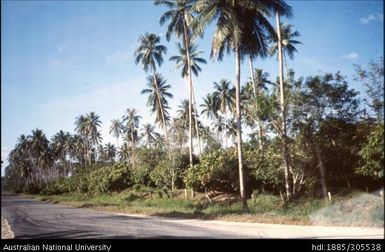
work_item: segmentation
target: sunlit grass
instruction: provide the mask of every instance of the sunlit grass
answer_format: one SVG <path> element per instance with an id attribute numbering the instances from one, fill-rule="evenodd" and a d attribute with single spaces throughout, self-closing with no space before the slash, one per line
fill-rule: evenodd
<path id="1" fill-rule="evenodd" d="M 135 190 L 128 190 L 118 193 L 98 195 L 67 194 L 47 196 L 37 195 L 32 196 L 36 199 L 53 203 L 61 203 L 76 207 L 89 208 L 106 211 L 153 215 L 168 217 L 212 219 L 283 224 L 314 225 L 364 226 L 382 227 L 384 223 L 384 213 L 383 204 L 379 195 L 353 193 L 344 195 L 336 195 L 332 202 L 324 199 L 302 198 L 294 200 L 285 206 L 279 196 L 264 194 L 257 195 L 254 199 L 248 199 L 248 212 L 243 211 L 241 201 L 228 201 L 214 197 L 211 204 L 201 193 L 194 198 L 185 199 L 183 191 L 169 192 L 161 192 L 146 188 L 142 189 L 135 188 Z"/>

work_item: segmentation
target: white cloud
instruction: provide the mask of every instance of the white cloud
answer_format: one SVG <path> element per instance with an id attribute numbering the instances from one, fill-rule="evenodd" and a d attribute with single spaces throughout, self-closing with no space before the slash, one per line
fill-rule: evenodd
<path id="1" fill-rule="evenodd" d="M 118 63 L 126 62 L 133 59 L 133 54 L 128 50 L 118 50 L 120 51 L 116 51 L 106 56 L 105 59 L 104 59 L 107 64 Z"/>
<path id="2" fill-rule="evenodd" d="M 379 13 L 375 13 L 377 14 L 370 14 L 366 17 L 361 17 L 360 20 L 361 23 L 366 25 L 373 21 L 378 21 L 383 22 L 384 19 L 383 14 Z"/>
<path id="3" fill-rule="evenodd" d="M 355 60 L 359 58 L 359 54 L 355 52 L 350 52 L 350 53 L 342 55 L 343 58 L 351 60 Z"/>

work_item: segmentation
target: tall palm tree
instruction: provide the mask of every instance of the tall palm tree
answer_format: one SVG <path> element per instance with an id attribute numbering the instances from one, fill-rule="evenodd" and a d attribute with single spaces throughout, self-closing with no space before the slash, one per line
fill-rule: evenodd
<path id="1" fill-rule="evenodd" d="M 141 116 L 137 115 L 137 110 L 128 108 L 127 110 L 126 108 L 126 115 L 123 116 L 122 120 L 124 127 L 124 132 L 126 135 L 126 139 L 130 142 L 132 153 L 132 163 L 135 168 L 135 155 L 136 143 L 138 139 L 138 134 L 139 122 L 141 118 Z"/>
<path id="2" fill-rule="evenodd" d="M 250 0 L 200 0 L 194 5 L 193 10 L 197 11 L 198 15 L 198 22 L 195 28 L 196 32 L 202 34 L 205 27 L 210 23 L 215 20 L 217 21 L 213 37 L 211 51 L 211 57 L 221 60 L 223 58 L 225 50 L 228 52 L 232 51 L 235 55 L 236 69 L 236 80 L 235 84 L 236 94 L 236 110 L 237 132 L 238 159 L 240 186 L 240 193 L 242 200 L 244 209 L 247 209 L 247 206 L 244 183 L 242 145 L 241 116 L 240 91 L 240 73 L 241 75 L 240 63 L 243 56 L 250 53 L 251 47 L 250 45 L 258 43 L 258 40 L 253 32 L 262 28 L 270 28 L 271 26 L 267 19 L 270 11 L 274 11 L 285 14 L 290 12 L 290 7 L 284 1 L 280 0 L 271 1 L 257 0 L 252 1 Z M 257 48 L 255 45 L 251 48 Z"/>
<path id="3" fill-rule="evenodd" d="M 102 140 L 101 134 L 99 130 L 98 129 L 101 125 L 100 117 L 95 112 L 91 112 L 85 116 L 87 121 L 86 125 L 86 131 L 88 135 L 89 145 L 90 143 L 90 148 L 88 153 L 89 163 L 91 166 L 92 162 L 92 157 L 94 153 L 95 146 L 99 144 Z"/>
<path id="4" fill-rule="evenodd" d="M 226 134 L 226 136 L 230 138 L 234 143 L 235 141 L 233 140 L 235 140 L 237 133 L 237 128 L 236 121 L 231 118 L 225 122 L 225 124 L 227 129 Z"/>
<path id="5" fill-rule="evenodd" d="M 70 135 L 67 131 L 67 133 L 61 130 L 53 136 L 51 140 L 51 147 L 52 153 L 54 158 L 59 160 L 63 168 L 62 173 L 63 176 L 66 176 L 68 174 L 69 170 L 67 159 L 67 151 L 66 146 L 67 144 L 70 140 Z"/>
<path id="6" fill-rule="evenodd" d="M 213 96 L 218 106 L 219 111 L 221 112 L 224 118 L 224 121 L 227 121 L 227 117 L 228 111 L 234 112 L 233 111 L 233 110 L 235 102 L 235 89 L 233 86 L 231 89 L 231 83 L 228 79 L 223 79 L 218 82 L 220 83 L 214 82 L 214 89 Z M 226 134 L 224 135 L 225 141 L 225 145 L 227 148 L 227 138 Z M 227 124 L 225 124 L 225 131 L 227 131 Z"/>
<path id="7" fill-rule="evenodd" d="M 128 160 L 130 155 L 130 150 L 128 149 L 130 149 L 127 143 L 123 143 L 119 149 L 119 159 L 122 161 L 126 161 Z"/>
<path id="8" fill-rule="evenodd" d="M 85 160 L 88 160 L 89 165 L 93 164 L 92 163 L 92 157 L 94 150 L 95 146 L 102 141 L 101 132 L 100 134 L 99 128 L 101 125 L 100 117 L 95 112 L 91 112 L 85 115 L 81 115 L 75 119 L 75 129 L 81 137 L 83 142 L 84 149 L 83 150 Z"/>
<path id="9" fill-rule="evenodd" d="M 203 71 L 199 65 L 200 64 L 207 64 L 207 61 L 199 56 L 199 55 L 203 53 L 202 51 L 198 51 L 197 49 L 197 45 L 192 43 L 191 43 L 188 51 L 189 51 L 190 56 L 191 66 L 192 73 L 196 76 L 198 76 L 199 72 Z M 178 68 L 182 68 L 181 74 L 184 79 L 188 76 L 188 68 L 187 51 L 184 46 L 183 48 L 179 42 L 176 47 L 178 47 L 179 55 L 172 56 L 169 60 L 171 61 L 175 61 L 176 63 L 176 67 Z"/>
<path id="10" fill-rule="evenodd" d="M 152 143 L 154 143 L 155 142 L 157 137 L 158 137 L 158 133 L 156 132 L 155 131 L 155 127 L 152 125 L 148 123 L 146 124 L 144 124 L 141 130 L 141 138 L 144 139 L 145 139 L 146 145 L 147 147 L 151 147 Z"/>
<path id="11" fill-rule="evenodd" d="M 201 114 L 206 116 L 206 118 L 213 120 L 218 117 L 218 112 L 219 108 L 218 107 L 218 103 L 213 94 L 207 94 L 206 97 L 203 98 L 203 103 L 200 105 L 202 108 Z"/>
<path id="12" fill-rule="evenodd" d="M 110 129 L 109 133 L 113 135 L 116 139 L 117 146 L 119 146 L 119 144 L 118 140 L 122 133 L 122 125 L 120 120 L 119 119 L 115 119 L 111 121 Z"/>
<path id="13" fill-rule="evenodd" d="M 294 58 L 294 54 L 298 52 L 297 48 L 295 46 L 303 43 L 295 39 L 295 38 L 300 36 L 300 33 L 297 31 L 292 31 L 294 30 L 294 26 L 290 24 L 284 24 L 280 23 L 281 38 L 282 44 L 282 48 L 283 58 L 286 70 L 288 73 L 288 69 L 286 61 L 286 54 L 292 61 Z M 273 43 L 269 50 L 269 54 L 272 55 L 277 55 L 278 57 L 278 37 L 274 36 L 270 39 L 274 42 Z"/>
<path id="14" fill-rule="evenodd" d="M 99 144 L 97 148 L 97 151 L 98 161 L 104 162 L 106 159 L 106 154 L 105 147 L 101 144 Z"/>
<path id="15" fill-rule="evenodd" d="M 159 74 L 155 74 L 154 76 L 147 76 L 147 88 L 142 90 L 140 94 L 148 94 L 147 106 L 150 107 L 151 113 L 156 115 L 155 122 L 161 124 L 167 141 L 168 141 L 167 124 L 169 120 L 169 114 L 167 109 L 169 109 L 168 104 L 168 98 L 173 98 L 173 95 L 168 91 L 171 87 L 170 85 L 166 84 L 166 80 Z"/>
<path id="16" fill-rule="evenodd" d="M 155 34 L 146 32 L 145 35 L 141 35 L 138 40 L 140 44 L 134 54 L 135 58 L 135 64 L 141 63 L 142 67 L 146 73 L 150 71 L 156 74 L 156 66 L 161 66 L 163 62 L 163 54 L 167 54 L 167 48 L 163 45 L 159 44 L 160 42 L 160 37 Z"/>
<path id="17" fill-rule="evenodd" d="M 184 122 L 179 118 L 173 118 L 171 121 L 171 125 L 170 129 L 173 142 L 173 143 L 177 145 L 179 150 L 182 150 L 183 145 L 188 141 L 188 136 L 186 135 L 186 131 L 185 122 Z"/>
<path id="18" fill-rule="evenodd" d="M 49 146 L 49 142 L 45 135 L 43 131 L 39 129 L 32 130 L 32 135 L 28 137 L 30 142 L 28 150 L 29 154 L 32 159 L 32 163 L 35 169 L 38 183 L 41 183 L 41 181 L 47 182 L 48 178 L 51 174 L 49 174 L 48 168 L 51 167 L 51 163 L 52 159 L 51 158 Z"/>
<path id="19" fill-rule="evenodd" d="M 79 115 L 75 120 L 75 131 L 77 132 L 81 139 L 82 143 L 82 147 L 83 159 L 85 163 L 87 159 L 88 149 L 90 148 L 89 145 L 88 137 L 87 118 L 83 115 Z"/>
<path id="20" fill-rule="evenodd" d="M 162 15 L 160 19 L 160 24 L 163 25 L 166 21 L 170 21 L 167 30 L 166 37 L 169 42 L 172 32 L 178 38 L 182 37 L 183 44 L 185 49 L 187 65 L 187 75 L 189 90 L 189 104 L 190 102 L 189 111 L 189 150 L 190 166 L 191 168 L 193 163 L 193 159 L 192 152 L 193 154 L 192 131 L 192 102 L 193 98 L 192 69 L 192 62 L 190 53 L 192 32 L 189 27 L 191 26 L 194 19 L 191 9 L 196 0 L 178 0 L 174 1 L 164 0 L 156 0 L 155 3 L 157 5 L 165 5 L 170 9 Z"/>
<path id="21" fill-rule="evenodd" d="M 153 75 L 151 78 L 151 76 L 147 77 L 147 81 L 151 82 L 150 87 L 154 86 L 153 87 L 156 97 L 150 98 L 154 101 L 158 103 L 155 107 L 152 102 L 151 104 L 153 111 L 157 111 L 153 108 L 158 107 L 159 111 L 161 120 L 163 129 L 167 143 L 169 143 L 168 136 L 166 121 L 166 115 L 164 109 L 164 103 L 161 102 L 165 99 L 161 97 L 159 84 L 162 83 L 163 79 L 161 76 L 156 73 L 156 65 L 161 66 L 163 62 L 163 54 L 167 54 L 167 48 L 163 45 L 160 44 L 160 37 L 154 34 L 145 33 L 145 35 L 141 35 L 139 39 L 140 44 L 138 49 L 135 52 L 135 62 L 137 65 L 140 61 L 145 72 L 152 71 Z M 169 150 L 169 155 L 171 158 L 171 150 Z M 151 103 L 149 99 L 147 104 Z M 158 119 L 158 113 L 157 116 Z"/>
<path id="22" fill-rule="evenodd" d="M 191 43 L 188 50 L 184 47 L 182 47 L 178 42 L 179 55 L 170 57 L 170 60 L 176 62 L 177 68 L 183 67 L 181 73 L 183 77 L 188 79 L 189 75 L 188 76 L 189 71 L 188 58 L 187 56 L 189 52 L 190 57 L 191 69 L 195 76 L 198 76 L 198 73 L 202 70 L 198 63 L 205 64 L 207 63 L 205 59 L 199 57 L 199 54 L 204 53 L 201 51 L 197 51 L 197 45 Z M 195 120 L 195 131 L 197 135 L 197 138 L 199 150 L 199 155 L 201 152 L 199 132 L 198 121 L 197 116 L 199 115 L 196 113 L 194 114 Z M 196 103 L 195 99 L 194 88 L 192 84 L 191 86 L 193 110 L 197 111 Z M 190 110 L 189 113 L 193 113 Z"/>
<path id="23" fill-rule="evenodd" d="M 259 148 L 263 149 L 263 132 L 264 132 L 260 116 L 259 108 L 261 101 L 261 90 L 268 90 L 267 85 L 276 85 L 268 79 L 269 74 L 261 69 L 256 68 L 252 71 L 254 72 L 251 82 L 247 82 L 242 91 L 242 95 L 244 99 L 244 107 L 247 111 L 245 112 L 246 120 L 250 122 L 249 125 L 256 125 L 258 133 L 258 137 L 260 142 Z"/>
<path id="24" fill-rule="evenodd" d="M 281 13 L 277 12 L 275 13 L 276 19 L 276 24 L 277 44 L 278 58 L 279 78 L 279 82 L 280 86 L 279 89 L 280 93 L 281 121 L 281 126 L 280 124 L 282 134 L 281 138 L 282 150 L 282 157 L 284 166 L 285 178 L 286 197 L 289 201 L 291 198 L 291 185 L 289 177 L 289 172 L 290 162 L 287 144 L 287 136 L 286 113 L 285 99 L 284 88 L 283 65 L 283 48 L 282 50 L 283 45 L 282 40 L 281 25 L 280 19 Z"/>
<path id="25" fill-rule="evenodd" d="M 116 148 L 113 144 L 109 143 L 107 143 L 104 148 L 105 152 L 105 156 L 106 158 L 110 163 L 114 163 L 114 160 L 116 156 Z"/>

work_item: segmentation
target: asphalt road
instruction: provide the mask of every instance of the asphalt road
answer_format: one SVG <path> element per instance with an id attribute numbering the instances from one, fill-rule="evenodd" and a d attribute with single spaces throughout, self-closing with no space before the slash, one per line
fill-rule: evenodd
<path id="1" fill-rule="evenodd" d="M 361 238 L 384 239 L 384 229 L 377 228 L 300 226 L 294 225 L 284 225 L 214 221 L 209 221 L 185 219 L 174 219 L 159 217 L 109 213 L 81 208 L 75 208 L 12 196 L 3 196 L 1 203 L 1 215 L 7 219 L 16 238 L 23 239 L 118 239 L 164 238 L 170 239 L 181 238 L 233 239 L 264 238 L 321 238 L 330 239 L 337 238 L 342 239 L 347 238 L 352 239 Z"/>

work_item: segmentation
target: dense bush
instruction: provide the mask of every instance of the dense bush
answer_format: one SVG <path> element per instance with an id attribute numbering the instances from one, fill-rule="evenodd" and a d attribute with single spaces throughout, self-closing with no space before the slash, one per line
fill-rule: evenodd
<path id="1" fill-rule="evenodd" d="M 120 191 L 132 185 L 131 174 L 126 163 L 117 163 L 119 164 L 109 165 L 93 169 L 89 167 L 80 168 L 73 176 L 66 178 L 61 178 L 49 184 L 41 190 L 42 193 L 47 194 L 76 193 L 86 193 L 95 194 L 110 193 L 114 191 Z"/>
<path id="2" fill-rule="evenodd" d="M 201 190 L 205 188 L 212 190 L 216 190 L 225 191 L 235 192 L 239 185 L 237 153 L 235 148 L 231 149 L 223 150 L 219 150 L 208 153 L 202 156 L 200 163 L 195 165 L 187 170 L 185 174 L 184 181 L 187 187 L 192 188 L 196 190 Z"/>
<path id="3" fill-rule="evenodd" d="M 360 151 L 359 154 L 361 158 L 360 166 L 356 169 L 356 173 L 362 175 L 380 179 L 384 177 L 384 124 L 380 122 L 373 131 L 368 138 L 368 141 L 363 147 Z"/>
<path id="4" fill-rule="evenodd" d="M 273 191 L 280 187 L 283 187 L 284 178 L 283 177 L 282 160 L 279 154 L 279 150 L 272 144 L 268 145 L 266 144 L 264 149 L 256 148 L 245 148 L 244 153 L 244 164 L 248 171 L 250 175 L 249 184 L 249 188 L 252 189 L 258 188 L 262 191 L 268 190 Z"/>
<path id="5" fill-rule="evenodd" d="M 126 165 L 122 163 L 116 164 L 112 166 L 108 166 L 92 171 L 88 177 L 88 192 L 99 194 L 100 193 L 108 193 L 114 191 L 120 191 L 132 185 L 131 180 L 131 175 Z"/>
<path id="6" fill-rule="evenodd" d="M 150 174 L 151 179 L 155 184 L 159 188 L 167 187 L 170 188 L 172 187 L 172 183 L 174 183 L 175 188 L 180 188 L 184 187 L 183 177 L 184 173 L 189 166 L 189 155 L 185 153 L 181 154 L 175 153 L 172 159 L 166 159 L 162 160 Z"/>
<path id="7" fill-rule="evenodd" d="M 139 150 L 136 156 L 137 160 L 137 162 L 134 167 L 132 171 L 132 175 L 133 183 L 135 184 L 139 184 L 147 186 L 153 186 L 154 184 L 150 177 L 150 174 L 160 162 L 160 161 L 165 159 L 166 158 L 166 154 L 165 152 L 158 149 L 144 149 L 144 148 Z"/>

